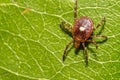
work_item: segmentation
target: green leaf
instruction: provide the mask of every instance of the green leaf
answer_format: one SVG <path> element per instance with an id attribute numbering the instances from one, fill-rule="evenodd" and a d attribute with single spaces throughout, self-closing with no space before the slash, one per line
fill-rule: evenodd
<path id="1" fill-rule="evenodd" d="M 84 57 L 82 48 L 76 55 L 74 47 L 71 46 L 66 59 L 65 62 L 62 62 L 62 56 L 67 43 L 73 39 L 70 36 L 60 29 L 60 22 L 65 21 L 73 25 L 74 17 L 73 13 L 74 5 L 74 0 L 0 0 L 0 80 L 100 80 L 104 80 L 119 79 L 120 75 L 120 48 L 120 21 L 120 1 L 118 0 L 78 0 L 78 17 L 83 16 L 89 16 L 93 21 L 96 26 L 105 15 L 106 17 L 106 22 L 103 29 L 100 33 L 103 35 L 108 36 L 108 40 L 102 43 L 98 43 L 99 47 L 97 50 L 93 44 L 90 44 L 87 46 L 89 55 L 89 66 L 85 67 Z M 93 33 L 95 34 L 100 32 L 101 27 Z M 97 41 L 101 41 L 101 39 L 97 39 Z"/>

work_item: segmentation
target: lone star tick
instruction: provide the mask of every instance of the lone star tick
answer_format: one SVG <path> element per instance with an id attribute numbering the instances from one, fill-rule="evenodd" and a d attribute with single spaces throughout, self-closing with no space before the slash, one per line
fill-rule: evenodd
<path id="1" fill-rule="evenodd" d="M 65 22 L 62 22 L 60 26 L 61 26 L 62 29 L 66 30 L 72 34 L 73 40 L 67 44 L 67 45 L 64 51 L 63 57 L 63 61 L 64 61 L 67 54 L 67 51 L 70 45 L 73 43 L 75 48 L 78 49 L 79 49 L 79 46 L 82 45 L 84 50 L 85 60 L 87 66 L 88 62 L 88 57 L 87 48 L 85 44 L 86 43 L 93 43 L 96 47 L 96 48 L 98 47 L 97 44 L 93 39 L 94 38 L 99 38 L 97 37 L 101 38 L 99 37 L 103 38 L 107 39 L 107 38 L 106 36 L 98 35 L 94 35 L 92 34 L 94 30 L 95 31 L 99 26 L 101 26 L 104 21 L 105 23 L 105 17 L 103 17 L 103 18 L 98 24 L 95 28 L 94 25 L 94 24 L 92 20 L 92 19 L 86 16 L 83 16 L 79 18 L 77 18 L 77 8 L 78 0 L 75 0 L 74 15 L 74 24 L 72 29 L 71 25 Z"/>

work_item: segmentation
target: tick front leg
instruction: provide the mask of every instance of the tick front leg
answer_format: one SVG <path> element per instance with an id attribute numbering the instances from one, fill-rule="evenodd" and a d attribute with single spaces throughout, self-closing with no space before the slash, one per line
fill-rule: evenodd
<path id="1" fill-rule="evenodd" d="M 94 29 L 95 30 L 105 22 L 106 17 L 103 17 L 102 19 Z"/>
<path id="2" fill-rule="evenodd" d="M 61 29 L 65 30 L 63 31 L 67 31 L 71 33 L 72 33 L 72 29 L 71 25 L 63 21 L 60 25 Z"/>
<path id="3" fill-rule="evenodd" d="M 65 59 L 67 54 L 67 50 L 69 47 L 73 42 L 74 41 L 72 41 L 68 43 L 64 51 L 63 58 L 63 62 Z"/>
<path id="4" fill-rule="evenodd" d="M 75 0 L 74 12 L 74 23 L 76 21 L 77 15 L 77 9 L 78 5 L 76 4 L 78 4 L 78 0 Z"/>
<path id="5" fill-rule="evenodd" d="M 85 58 L 86 66 L 88 65 L 88 54 L 87 49 L 84 42 L 83 44 L 82 42 L 82 45 L 84 49 Z"/>
<path id="6" fill-rule="evenodd" d="M 97 43 L 93 40 L 88 40 L 85 42 L 89 42 L 92 43 L 96 46 L 96 50 L 98 47 Z"/>

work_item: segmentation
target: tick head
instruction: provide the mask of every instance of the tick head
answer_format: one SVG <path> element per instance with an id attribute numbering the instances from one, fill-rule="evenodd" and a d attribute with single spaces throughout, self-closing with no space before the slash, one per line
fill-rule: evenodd
<path id="1" fill-rule="evenodd" d="M 76 41 L 74 41 L 74 46 L 76 49 L 79 48 L 80 44 L 80 42 Z"/>

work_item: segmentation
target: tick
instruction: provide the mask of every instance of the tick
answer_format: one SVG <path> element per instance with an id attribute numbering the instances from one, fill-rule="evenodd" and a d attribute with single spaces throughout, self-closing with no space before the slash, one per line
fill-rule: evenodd
<path id="1" fill-rule="evenodd" d="M 67 51 L 70 45 L 73 43 L 75 48 L 78 49 L 79 49 L 80 45 L 84 46 L 83 47 L 85 58 L 85 62 L 87 66 L 88 62 L 88 57 L 87 48 L 85 44 L 88 43 L 93 43 L 96 47 L 96 48 L 98 47 L 97 44 L 93 39 L 94 38 L 103 38 L 107 39 L 107 38 L 106 36 L 98 35 L 94 35 L 92 34 L 93 32 L 94 31 L 105 22 L 105 17 L 103 17 L 103 18 L 98 24 L 95 28 L 94 25 L 94 24 L 92 20 L 92 19 L 86 16 L 83 16 L 79 18 L 77 18 L 77 8 L 78 0 L 75 0 L 74 15 L 74 24 L 72 28 L 71 25 L 65 22 L 62 22 L 61 25 L 60 25 L 62 29 L 66 30 L 72 34 L 72 36 L 73 40 L 67 44 L 65 49 L 64 52 L 63 57 L 63 61 L 64 61 L 67 54 Z"/>

